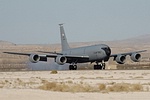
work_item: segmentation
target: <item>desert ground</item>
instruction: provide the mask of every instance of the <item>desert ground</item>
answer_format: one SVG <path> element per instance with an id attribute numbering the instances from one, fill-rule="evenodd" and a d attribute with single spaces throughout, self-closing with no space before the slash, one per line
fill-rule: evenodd
<path id="1" fill-rule="evenodd" d="M 128 56 L 125 65 L 119 65 L 111 58 L 107 64 L 106 70 L 93 70 L 93 65 L 88 63 L 87 64 L 79 65 L 77 71 L 70 71 L 64 68 L 64 66 L 59 66 L 53 62 L 54 60 L 49 59 L 47 63 L 40 63 L 34 64 L 30 63 L 28 57 L 24 56 L 10 55 L 2 53 L 8 51 L 13 52 L 36 53 L 41 54 L 37 51 L 55 52 L 53 51 L 59 52 L 61 47 L 60 44 L 28 45 L 20 45 L 5 41 L 0 41 L 0 100 L 43 100 L 97 100 L 101 99 L 108 100 L 150 100 L 150 70 L 149 72 L 150 66 L 150 35 L 144 35 L 142 36 L 125 40 L 109 41 L 105 41 L 81 43 L 70 43 L 71 47 L 76 47 L 102 43 L 106 44 L 110 46 L 112 50 L 112 54 L 134 51 L 139 50 L 147 50 L 147 52 L 142 53 L 142 57 L 141 62 L 135 62 L 131 61 L 130 57 Z M 37 69 L 40 70 L 48 70 L 46 71 L 32 71 Z M 57 71 L 62 69 L 64 71 Z"/>
<path id="2" fill-rule="evenodd" d="M 148 70 L 96 70 L 81 70 L 79 71 L 32 71 L 10 72 L 0 72 L 0 100 L 42 100 L 40 99 L 49 100 L 97 100 L 101 99 L 108 100 L 150 100 L 150 71 Z"/>

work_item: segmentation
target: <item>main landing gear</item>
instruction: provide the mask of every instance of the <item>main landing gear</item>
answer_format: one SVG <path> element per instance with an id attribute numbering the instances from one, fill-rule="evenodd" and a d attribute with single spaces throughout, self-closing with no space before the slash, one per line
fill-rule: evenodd
<path id="1" fill-rule="evenodd" d="M 97 61 L 97 65 L 94 65 L 94 70 L 101 70 L 105 69 L 106 64 L 103 62 L 100 63 L 100 65 Z"/>
<path id="2" fill-rule="evenodd" d="M 102 63 L 96 62 L 96 65 L 94 65 L 94 70 L 104 70 L 106 65 L 105 62 L 100 62 Z M 77 65 L 76 64 L 73 64 L 69 65 L 69 70 L 77 70 Z"/>
<path id="3" fill-rule="evenodd" d="M 77 65 L 75 64 L 71 65 L 69 65 L 69 70 L 77 70 Z"/>

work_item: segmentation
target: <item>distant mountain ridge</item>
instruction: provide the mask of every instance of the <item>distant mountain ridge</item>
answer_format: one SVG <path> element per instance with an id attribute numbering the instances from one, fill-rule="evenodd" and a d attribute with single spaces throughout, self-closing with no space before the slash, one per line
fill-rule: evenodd
<path id="1" fill-rule="evenodd" d="M 146 44 L 144 45 L 150 44 L 150 34 L 147 34 L 143 35 L 131 38 L 122 40 L 107 41 L 97 41 L 83 42 L 78 42 L 68 43 L 75 46 L 77 46 L 79 43 L 81 47 L 81 45 L 85 45 L 100 44 L 109 44 L 107 45 L 115 44 L 122 45 L 120 44 L 129 45 L 133 45 L 134 44 L 138 45 L 142 45 Z M 0 40 L 0 45 L 17 45 L 11 42 Z M 55 44 L 49 44 L 51 45 L 55 45 Z M 39 45 L 38 44 L 35 44 L 35 45 Z M 39 44 L 40 45 L 41 45 L 43 44 Z M 56 44 L 56 46 L 57 45 L 59 44 Z"/>
<path id="2" fill-rule="evenodd" d="M 150 44 L 150 34 L 145 34 L 147 35 L 142 35 L 130 38 L 121 40 L 105 41 L 96 41 L 93 43 L 102 43 L 115 44 Z M 89 41 L 89 43 L 90 43 L 90 42 Z"/>
<path id="3" fill-rule="evenodd" d="M 14 43 L 6 41 L 0 40 L 0 45 L 16 45 Z"/>
<path id="4" fill-rule="evenodd" d="M 140 36 L 139 36 L 127 39 L 123 40 L 122 42 L 126 43 L 135 44 L 144 44 L 142 45 L 146 44 L 144 45 L 150 44 L 150 34 L 145 34 Z"/>

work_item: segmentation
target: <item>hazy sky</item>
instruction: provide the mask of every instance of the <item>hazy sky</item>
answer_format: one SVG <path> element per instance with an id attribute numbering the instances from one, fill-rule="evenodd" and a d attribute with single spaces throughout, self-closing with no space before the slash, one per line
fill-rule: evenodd
<path id="1" fill-rule="evenodd" d="M 65 23 L 64 26 L 65 30 L 68 40 L 68 42 L 72 42 L 101 41 L 115 40 L 120 39 L 124 39 L 144 34 L 150 34 L 150 0 L 0 0 L 0 40 L 10 41 L 17 44 L 38 44 L 59 43 L 60 41 L 59 27 L 58 24 L 61 23 Z"/>

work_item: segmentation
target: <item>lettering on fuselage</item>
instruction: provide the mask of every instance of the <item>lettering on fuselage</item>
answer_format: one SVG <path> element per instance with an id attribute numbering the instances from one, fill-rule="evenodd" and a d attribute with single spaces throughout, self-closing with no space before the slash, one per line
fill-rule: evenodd
<path id="1" fill-rule="evenodd" d="M 96 51 L 92 53 L 96 54 L 101 54 L 103 52 L 99 51 Z"/>

